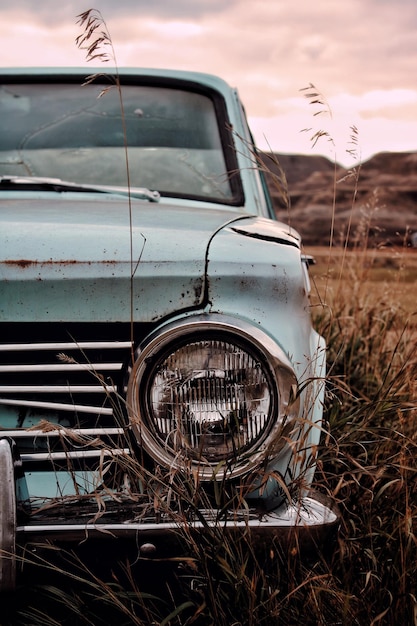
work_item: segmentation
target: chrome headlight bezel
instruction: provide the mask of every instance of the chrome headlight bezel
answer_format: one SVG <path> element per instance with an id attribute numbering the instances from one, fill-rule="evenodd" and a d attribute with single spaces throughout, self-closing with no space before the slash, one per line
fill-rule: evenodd
<path id="1" fill-rule="evenodd" d="M 198 475 L 200 480 L 224 480 L 225 473 L 229 479 L 243 476 L 276 455 L 285 444 L 282 435 L 298 416 L 299 404 L 295 372 L 282 349 L 262 330 L 242 321 L 215 314 L 186 317 L 161 327 L 149 336 L 137 349 L 127 388 L 127 409 L 131 427 L 139 444 L 158 464 L 177 471 L 183 471 L 187 468 Z M 264 401 L 268 406 L 267 420 L 255 438 L 222 458 L 199 453 L 184 441 L 183 432 L 175 440 L 178 445 L 173 444 L 173 438 L 159 432 L 152 417 L 152 407 L 151 392 L 160 364 L 167 360 L 168 356 L 183 348 L 204 341 L 223 341 L 244 351 L 262 371 L 262 379 L 269 389 L 268 399 Z"/>

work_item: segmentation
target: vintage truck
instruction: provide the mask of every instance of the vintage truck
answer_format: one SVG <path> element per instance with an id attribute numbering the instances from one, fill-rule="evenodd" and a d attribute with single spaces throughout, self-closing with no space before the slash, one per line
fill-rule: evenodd
<path id="1" fill-rule="evenodd" d="M 159 554 L 175 544 L 182 527 L 203 533 L 219 524 L 225 532 L 251 532 L 255 542 L 281 543 L 294 533 L 305 543 L 321 542 L 338 523 L 338 514 L 326 498 L 310 490 L 315 468 L 315 452 L 321 436 L 325 371 L 325 343 L 311 325 L 307 257 L 303 255 L 299 233 L 276 219 L 259 159 L 237 91 L 215 76 L 179 71 L 128 69 L 114 74 L 100 70 L 86 80 L 86 69 L 1 69 L 0 75 L 0 587 L 3 591 L 15 588 L 19 549 L 44 542 L 132 538 L 145 554 Z"/>

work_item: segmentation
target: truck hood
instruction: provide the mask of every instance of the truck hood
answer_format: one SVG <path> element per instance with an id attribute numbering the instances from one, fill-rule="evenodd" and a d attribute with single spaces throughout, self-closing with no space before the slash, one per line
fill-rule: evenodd
<path id="1" fill-rule="evenodd" d="M 204 298 L 206 259 L 209 243 L 215 233 L 226 225 L 248 216 L 225 209 L 172 205 L 133 201 L 130 214 L 127 200 L 104 195 L 46 194 L 35 197 L 27 192 L 0 202 L 0 321 L 130 321 L 132 303 L 134 320 L 139 321 L 154 321 L 172 313 L 201 305 Z"/>

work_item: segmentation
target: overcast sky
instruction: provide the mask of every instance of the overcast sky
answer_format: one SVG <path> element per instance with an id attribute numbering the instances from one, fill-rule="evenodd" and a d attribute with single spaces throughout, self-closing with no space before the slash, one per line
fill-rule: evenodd
<path id="1" fill-rule="evenodd" d="M 119 66 L 177 68 L 218 74 L 239 90 L 258 144 L 285 153 L 325 154 L 347 165 L 354 164 L 349 153 L 353 125 L 357 127 L 358 154 L 364 160 L 377 151 L 417 151 L 417 0 L 207 0 L 91 0 L 91 4 L 78 0 L 0 0 L 0 66 L 60 65 L 65 66 L 87 65 L 84 53 L 76 48 L 75 39 L 81 32 L 75 21 L 78 14 L 93 7 L 101 11 L 113 41 Z M 312 83 L 323 93 L 332 115 L 314 115 L 319 109 L 310 103 L 301 90 Z M 330 134 L 332 142 L 321 139 L 313 150 L 311 136 L 322 130 Z"/>

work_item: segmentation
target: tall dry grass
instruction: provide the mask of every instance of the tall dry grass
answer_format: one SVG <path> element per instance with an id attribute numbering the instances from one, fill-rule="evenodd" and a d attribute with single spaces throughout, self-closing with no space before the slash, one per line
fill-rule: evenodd
<path id="1" fill-rule="evenodd" d="M 332 578 L 340 593 L 344 592 L 346 607 L 351 608 L 357 624 L 417 624 L 416 583 L 417 563 L 417 452 L 416 419 L 417 415 L 416 382 L 417 375 L 416 316 L 403 308 L 394 291 L 390 300 L 389 284 L 385 283 L 372 291 L 366 288 L 366 278 L 370 275 L 369 254 L 359 255 L 351 252 L 339 279 L 329 288 L 334 291 L 331 306 L 317 308 L 314 315 L 317 327 L 327 339 L 329 364 L 327 405 L 326 409 L 327 431 L 321 451 L 316 481 L 319 488 L 325 488 L 338 500 L 343 520 L 338 543 L 331 561 Z"/>

